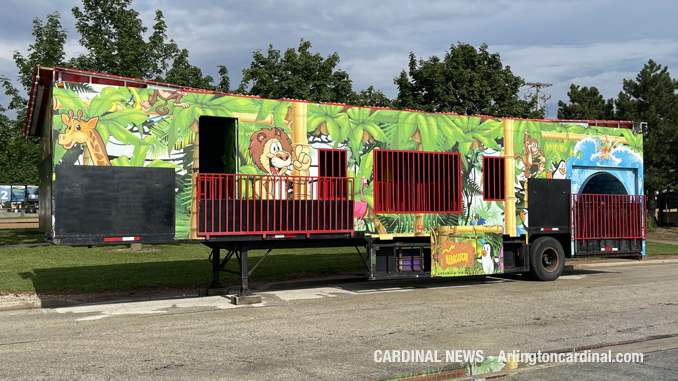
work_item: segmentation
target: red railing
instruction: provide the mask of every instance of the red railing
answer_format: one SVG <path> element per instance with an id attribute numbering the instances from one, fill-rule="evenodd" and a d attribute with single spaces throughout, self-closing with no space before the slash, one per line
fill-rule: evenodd
<path id="1" fill-rule="evenodd" d="M 572 239 L 577 240 L 600 239 L 646 239 L 646 220 L 644 196 L 640 195 L 610 195 L 588 194 L 571 194 L 571 201 Z"/>
<path id="2" fill-rule="evenodd" d="M 343 177 L 322 177 L 222 174 L 199 174 L 197 186 L 198 196 L 198 235 L 207 237 L 221 235 L 286 235 L 320 233 L 347 233 L 353 231 L 353 193 L 354 179 Z"/>

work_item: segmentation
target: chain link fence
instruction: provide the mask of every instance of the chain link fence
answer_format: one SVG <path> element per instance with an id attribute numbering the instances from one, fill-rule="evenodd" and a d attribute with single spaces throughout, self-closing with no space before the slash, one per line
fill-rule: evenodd
<path id="1" fill-rule="evenodd" d="M 37 207 L 25 207 L 21 208 L 4 208 L 0 209 L 0 230 L 11 229 L 38 229 L 39 225 L 38 218 L 38 211 Z"/>

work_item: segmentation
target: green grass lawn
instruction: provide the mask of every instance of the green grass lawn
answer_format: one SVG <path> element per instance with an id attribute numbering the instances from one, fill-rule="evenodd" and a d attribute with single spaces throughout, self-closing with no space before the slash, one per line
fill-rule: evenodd
<path id="1" fill-rule="evenodd" d="M 35 229 L 28 230 L 20 229 L 16 229 L 12 230 L 0 230 L 0 246 L 9 245 L 25 244 L 34 243 L 38 243 L 45 242 L 44 238 L 45 234 L 37 232 Z"/>
<path id="2" fill-rule="evenodd" d="M 211 283 L 211 264 L 207 259 L 210 250 L 202 244 L 178 244 L 174 245 L 143 245 L 143 250 L 154 250 L 137 252 L 128 251 L 129 246 L 102 246 L 88 247 L 47 246 L 0 249 L 0 292 L 83 293 L 150 288 L 161 289 L 165 288 L 206 287 Z M 253 282 L 296 278 L 311 275 L 321 276 L 347 272 L 364 273 L 364 266 L 354 247 L 299 250 L 295 249 L 275 250 L 257 268 L 249 279 Z M 10 231 L 0 233 L 0 243 L 9 244 L 31 241 L 42 242 L 42 235 L 37 239 L 34 234 Z M 221 278 L 224 284 L 239 285 L 239 277 L 234 274 L 222 272 Z M 249 268 L 253 267 L 266 251 L 249 251 Z M 226 267 L 238 271 L 237 262 L 234 258 Z"/>
<path id="3" fill-rule="evenodd" d="M 678 255 L 678 245 L 659 243 L 646 241 L 646 256 L 669 255 Z"/>
<path id="4" fill-rule="evenodd" d="M 45 246 L 21 248 L 0 248 L 0 292 L 83 293 L 149 288 L 160 289 L 164 288 L 205 287 L 211 283 L 211 264 L 206 260 L 210 250 L 201 244 L 177 244 L 173 245 L 143 245 L 144 250 L 154 250 L 137 252 L 127 251 L 128 246 L 97 246 L 92 248 L 60 246 Z M 274 250 L 256 270 L 250 278 L 252 282 L 288 279 L 306 276 L 320 276 L 347 272 L 364 273 L 364 265 L 353 247 L 345 248 L 301 249 Z M 32 231 L 0 231 L 0 245 L 43 242 L 43 235 Z M 647 256 L 678 254 L 678 246 L 651 242 L 646 242 Z M 221 279 L 225 284 L 238 285 L 240 280 L 236 275 L 224 272 Z M 250 251 L 249 268 L 253 268 L 265 251 Z M 237 271 L 237 263 L 234 259 L 227 267 Z"/>

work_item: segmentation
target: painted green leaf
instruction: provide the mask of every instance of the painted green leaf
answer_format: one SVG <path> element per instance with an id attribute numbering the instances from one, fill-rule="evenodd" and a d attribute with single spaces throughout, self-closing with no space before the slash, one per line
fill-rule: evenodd
<path id="1" fill-rule="evenodd" d="M 373 161 L 374 151 L 376 148 L 361 157 L 360 170 L 362 174 L 362 176 L 364 176 L 368 179 L 372 179 L 373 165 Z M 361 179 L 356 179 L 359 180 Z"/>
<path id="2" fill-rule="evenodd" d="M 180 166 L 171 162 L 166 161 L 157 159 L 158 160 L 154 160 L 147 165 L 146 167 L 157 168 L 173 168 L 181 170 L 183 170 L 184 169 Z"/>
<path id="3" fill-rule="evenodd" d="M 255 122 L 264 120 L 272 113 L 275 108 L 277 104 L 277 101 L 269 100 L 260 100 L 261 104 L 257 113 L 257 115 L 255 119 Z"/>
<path id="4" fill-rule="evenodd" d="M 74 114 L 77 118 L 77 111 L 82 109 L 83 113 L 83 119 L 89 119 L 89 108 L 75 92 L 71 90 L 58 88 L 54 88 L 53 91 L 54 96 L 58 101 L 64 108 L 66 113 L 70 110 L 74 110 Z"/>
<path id="5" fill-rule="evenodd" d="M 53 157 L 53 164 L 55 165 L 59 163 L 66 152 L 66 149 L 62 146 L 57 143 L 56 142 L 54 146 Z"/>
<path id="6" fill-rule="evenodd" d="M 475 135 L 476 140 L 477 139 L 486 147 L 499 151 L 501 150 L 501 146 L 499 146 L 495 140 L 488 135 L 480 134 Z"/>
<path id="7" fill-rule="evenodd" d="M 227 108 L 223 107 L 213 107 L 212 110 L 214 110 L 216 116 L 223 117 L 228 117 L 230 118 L 235 117 Z"/>
<path id="8" fill-rule="evenodd" d="M 116 121 L 110 121 L 105 124 L 107 129 L 111 136 L 115 137 L 119 141 L 127 145 L 149 145 L 149 143 L 141 139 L 137 136 L 132 133 Z"/>
<path id="9" fill-rule="evenodd" d="M 362 127 L 364 126 L 357 126 L 357 127 L 353 129 L 352 133 L 353 141 L 360 142 L 362 138 L 364 128 Z"/>
<path id="10" fill-rule="evenodd" d="M 340 143 L 347 139 L 350 133 L 350 124 L 349 120 L 348 115 L 344 113 L 340 113 L 334 119 L 339 129 L 339 134 L 338 141 L 335 143 Z M 334 140 L 334 135 L 333 138 Z"/>
<path id="11" fill-rule="evenodd" d="M 277 127 L 283 127 L 284 125 L 285 119 L 288 113 L 288 109 L 291 107 L 291 102 L 287 101 L 282 101 L 284 102 L 279 102 L 275 109 L 273 113 L 274 117 L 274 125 Z"/>
<path id="12" fill-rule="evenodd" d="M 119 103 L 124 104 L 130 96 L 129 90 L 125 88 L 110 87 L 106 87 L 101 90 L 102 91 L 91 100 L 89 107 L 89 115 L 90 117 L 102 115 L 112 108 L 115 103 Z"/>
<path id="13" fill-rule="evenodd" d="M 144 166 L 147 153 L 151 147 L 149 143 L 149 145 L 137 145 L 134 147 L 133 154 L 129 161 L 130 161 L 131 166 L 140 167 Z"/>
<path id="14" fill-rule="evenodd" d="M 396 146 L 395 149 L 402 149 L 406 143 L 410 140 L 416 128 L 415 121 L 416 113 L 403 113 L 403 115 L 399 118 L 398 125 Z"/>
<path id="15" fill-rule="evenodd" d="M 400 116 L 404 112 L 393 110 L 378 110 L 373 112 L 370 119 L 376 122 L 389 124 L 392 123 L 397 123 Z"/>
<path id="16" fill-rule="evenodd" d="M 373 183 L 370 183 L 369 187 L 365 188 L 363 188 L 363 193 L 365 200 L 369 205 L 371 207 L 375 206 L 373 201 L 374 199 L 373 192 Z M 358 192 L 360 192 L 359 188 L 358 187 Z"/>
<path id="17" fill-rule="evenodd" d="M 129 167 L 130 165 L 129 158 L 125 155 L 123 155 L 119 157 L 112 160 L 111 161 L 111 165 L 114 166 L 120 166 Z"/>
<path id="18" fill-rule="evenodd" d="M 147 115 L 143 111 L 134 109 L 125 109 L 117 112 L 109 113 L 100 117 L 98 121 L 116 121 L 120 124 L 126 126 L 134 125 L 138 125 L 142 123 L 147 119 Z"/>
<path id="19" fill-rule="evenodd" d="M 53 125 L 52 123 L 53 129 L 59 130 L 57 131 L 61 132 L 64 132 L 65 128 L 67 127 L 63 122 L 60 114 L 53 116 Z M 54 136 L 55 141 L 57 138 L 57 136 Z"/>
<path id="20" fill-rule="evenodd" d="M 307 131 L 310 132 L 314 131 L 317 127 L 325 121 L 325 118 L 319 115 L 312 115 L 308 117 L 307 122 Z"/>
<path id="21" fill-rule="evenodd" d="M 364 129 L 368 131 L 376 141 L 386 142 L 387 138 L 385 134 L 381 128 L 380 128 L 375 124 L 364 124 Z"/>
<path id="22" fill-rule="evenodd" d="M 107 145 L 110 137 L 110 135 L 107 128 L 100 128 L 97 126 L 96 130 L 98 131 L 102 139 L 104 146 Z"/>
<path id="23" fill-rule="evenodd" d="M 339 141 L 338 140 L 339 132 L 339 128 L 334 120 L 330 118 L 329 117 L 326 121 L 327 128 L 330 135 L 335 141 L 335 148 L 334 146 L 335 149 L 337 144 L 341 142 Z"/>

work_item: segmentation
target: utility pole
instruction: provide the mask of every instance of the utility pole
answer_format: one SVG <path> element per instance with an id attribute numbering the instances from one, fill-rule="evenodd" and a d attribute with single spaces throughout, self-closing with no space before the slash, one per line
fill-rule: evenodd
<path id="1" fill-rule="evenodd" d="M 541 97 L 541 89 L 552 86 L 552 84 L 549 84 L 537 82 L 529 82 L 524 85 L 532 87 L 536 89 L 536 98 L 537 100 L 536 111 L 540 111 Z M 544 101 L 546 100 L 545 98 Z"/>

